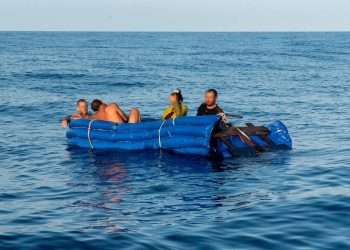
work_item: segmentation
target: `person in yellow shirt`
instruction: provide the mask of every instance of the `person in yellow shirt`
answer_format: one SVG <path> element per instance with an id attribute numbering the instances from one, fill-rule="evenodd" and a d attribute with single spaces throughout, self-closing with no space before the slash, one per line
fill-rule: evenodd
<path id="1" fill-rule="evenodd" d="M 183 103 L 183 97 L 180 89 L 175 89 L 174 92 L 173 90 L 169 96 L 169 99 L 170 105 L 164 110 L 162 118 L 164 120 L 170 119 L 170 118 L 174 119 L 178 117 L 185 116 L 187 115 L 188 109 L 187 105 Z"/>

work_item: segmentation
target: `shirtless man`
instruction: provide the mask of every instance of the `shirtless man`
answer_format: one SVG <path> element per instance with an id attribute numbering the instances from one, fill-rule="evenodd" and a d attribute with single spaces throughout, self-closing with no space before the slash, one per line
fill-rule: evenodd
<path id="1" fill-rule="evenodd" d="M 116 123 L 136 123 L 140 122 L 141 118 L 140 117 L 140 112 L 138 109 L 134 108 L 130 110 L 129 115 L 128 117 L 116 103 L 106 104 L 103 101 L 96 99 L 91 103 L 91 109 L 96 112 L 91 117 L 91 119 L 110 121 Z"/>
<path id="2" fill-rule="evenodd" d="M 89 119 L 88 104 L 86 100 L 84 99 L 79 99 L 76 103 L 76 109 L 77 111 L 71 115 L 64 118 L 63 119 L 61 123 L 61 126 L 64 128 L 68 127 L 69 124 L 72 119 Z"/>

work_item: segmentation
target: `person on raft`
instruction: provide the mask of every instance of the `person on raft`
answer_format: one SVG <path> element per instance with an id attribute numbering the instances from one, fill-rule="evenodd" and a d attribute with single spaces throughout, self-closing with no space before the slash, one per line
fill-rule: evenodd
<path id="1" fill-rule="evenodd" d="M 216 89 L 209 89 L 205 91 L 204 98 L 204 103 L 203 103 L 198 107 L 197 112 L 197 116 L 212 115 L 218 115 L 222 117 L 222 121 L 226 124 L 227 123 L 229 123 L 228 119 L 225 114 L 225 113 L 222 108 L 221 109 L 217 103 L 218 95 L 218 93 Z"/>
<path id="2" fill-rule="evenodd" d="M 204 102 L 198 107 L 197 112 L 197 116 L 210 115 L 217 115 L 225 112 L 217 105 L 218 94 L 217 90 L 213 89 L 209 89 L 205 92 L 204 97 Z"/>
<path id="3" fill-rule="evenodd" d="M 95 113 L 90 117 L 91 119 L 108 121 L 121 124 L 122 123 L 139 123 L 141 119 L 140 115 L 140 111 L 136 108 L 132 108 L 129 113 L 128 117 L 123 111 L 118 105 L 119 104 L 115 103 L 107 104 L 102 101 L 98 99 L 95 99 L 91 104 L 91 108 Z"/>
<path id="4" fill-rule="evenodd" d="M 170 105 L 164 110 L 162 118 L 164 120 L 170 119 L 170 118 L 174 119 L 178 117 L 185 116 L 187 115 L 188 109 L 187 105 L 183 103 L 183 97 L 180 89 L 174 89 L 169 96 L 169 99 Z"/>
<path id="5" fill-rule="evenodd" d="M 61 126 L 64 128 L 68 127 L 69 124 L 71 120 L 76 119 L 89 119 L 89 115 L 90 115 L 88 111 L 88 102 L 84 99 L 79 99 L 76 103 L 76 112 L 71 115 L 64 118 L 63 119 L 61 123 Z"/>

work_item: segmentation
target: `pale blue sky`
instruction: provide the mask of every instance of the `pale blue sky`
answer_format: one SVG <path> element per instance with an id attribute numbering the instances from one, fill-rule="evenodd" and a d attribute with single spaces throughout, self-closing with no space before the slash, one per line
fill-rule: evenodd
<path id="1" fill-rule="evenodd" d="M 91 30 L 102 31 L 106 30 L 117 31 L 317 31 L 350 30 L 350 0 L 0 0 L 0 30 Z"/>

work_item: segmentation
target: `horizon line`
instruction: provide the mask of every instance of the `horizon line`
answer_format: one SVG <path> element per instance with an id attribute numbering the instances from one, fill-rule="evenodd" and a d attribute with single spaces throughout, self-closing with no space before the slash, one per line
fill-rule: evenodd
<path id="1" fill-rule="evenodd" d="M 216 30 L 202 30 L 204 31 L 198 30 L 95 30 L 91 29 L 91 30 L 78 29 L 70 30 L 61 29 L 35 30 L 37 29 L 29 30 L 25 30 L 21 29 L 17 30 L 7 29 L 0 29 L 0 32 L 75 32 L 108 33 L 163 33 L 346 33 L 350 32 L 350 30 L 340 30 L 342 29 L 336 30 L 233 30 L 229 30 L 225 31 L 225 30 L 220 31 Z"/>

